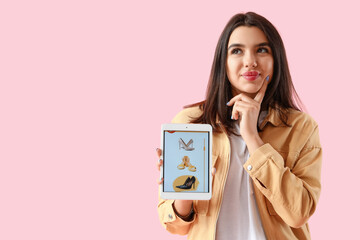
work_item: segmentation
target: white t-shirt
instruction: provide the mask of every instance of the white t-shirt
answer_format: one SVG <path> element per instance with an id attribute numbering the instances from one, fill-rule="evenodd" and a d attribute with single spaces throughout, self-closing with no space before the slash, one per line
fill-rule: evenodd
<path id="1" fill-rule="evenodd" d="M 259 240 L 266 239 L 253 190 L 252 181 L 248 174 L 243 167 L 249 156 L 249 153 L 245 142 L 241 136 L 232 135 L 229 136 L 231 148 L 230 163 L 229 171 L 225 186 L 223 198 L 216 229 L 216 240 Z M 267 113 L 266 111 L 260 113 L 259 125 L 263 121 Z M 239 124 L 237 122 L 236 127 L 236 132 L 240 134 Z"/>

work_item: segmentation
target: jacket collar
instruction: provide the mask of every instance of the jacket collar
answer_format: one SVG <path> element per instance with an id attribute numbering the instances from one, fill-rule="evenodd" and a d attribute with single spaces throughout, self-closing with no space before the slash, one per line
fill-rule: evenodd
<path id="1" fill-rule="evenodd" d="M 261 123 L 259 128 L 262 130 L 266 125 L 267 123 L 271 123 L 272 125 L 277 127 L 278 126 L 284 125 L 285 126 L 281 120 L 278 113 L 275 108 L 269 107 L 268 109 L 268 113 L 263 122 Z"/>

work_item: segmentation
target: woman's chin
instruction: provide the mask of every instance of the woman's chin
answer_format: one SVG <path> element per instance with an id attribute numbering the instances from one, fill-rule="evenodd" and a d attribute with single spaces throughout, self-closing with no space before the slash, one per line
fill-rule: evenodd
<path id="1" fill-rule="evenodd" d="M 257 93 L 260 90 L 261 86 L 260 87 L 256 85 L 251 85 L 253 86 L 248 86 L 240 88 L 236 88 L 236 90 L 235 94 L 233 90 L 233 94 L 234 96 L 239 94 L 242 93 L 253 98 Z"/>
<path id="2" fill-rule="evenodd" d="M 241 91 L 240 92 L 252 98 L 254 98 L 258 92 L 259 90 L 259 88 L 247 88 L 249 89 L 244 89 Z"/>
<path id="3" fill-rule="evenodd" d="M 259 88 L 255 87 L 250 87 L 252 88 L 243 89 L 243 91 L 242 92 L 246 94 L 253 95 L 251 94 L 256 94 L 259 90 Z"/>

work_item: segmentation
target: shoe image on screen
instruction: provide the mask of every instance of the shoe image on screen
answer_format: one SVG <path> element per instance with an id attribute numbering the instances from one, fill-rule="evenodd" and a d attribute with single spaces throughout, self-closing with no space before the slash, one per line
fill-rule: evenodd
<path id="1" fill-rule="evenodd" d="M 192 172 L 196 172 L 196 167 L 191 164 L 190 162 L 190 158 L 188 156 L 184 156 L 182 159 L 182 163 L 177 166 L 178 169 L 181 170 L 185 169 L 185 167 L 188 167 L 188 170 Z"/>
<path id="2" fill-rule="evenodd" d="M 185 175 L 177 178 L 173 183 L 173 187 L 176 192 L 185 191 L 196 191 L 199 184 L 199 182 L 195 176 Z"/>
<path id="3" fill-rule="evenodd" d="M 193 139 L 190 139 L 188 143 L 186 144 L 182 138 L 180 138 L 179 141 L 179 149 L 185 149 L 187 151 L 192 151 L 196 148 L 193 147 Z"/>

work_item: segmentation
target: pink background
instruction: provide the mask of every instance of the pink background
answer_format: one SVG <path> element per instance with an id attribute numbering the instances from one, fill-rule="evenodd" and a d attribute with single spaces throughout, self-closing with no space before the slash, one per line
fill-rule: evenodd
<path id="1" fill-rule="evenodd" d="M 277 27 L 284 41 L 295 86 L 309 112 L 319 124 L 324 153 L 322 177 L 323 190 L 317 210 L 309 222 L 313 239 L 354 239 L 358 232 L 357 217 L 359 210 L 358 180 L 360 163 L 357 140 L 360 133 L 358 128 L 359 94 L 359 6 L 353 1 L 219 1 L 215 2 L 205 1 L 67 1 L 12 1 L 0 2 L 0 239 L 148 239 L 186 239 L 167 233 L 160 225 L 157 214 L 157 177 L 155 149 L 160 143 L 160 124 L 168 122 L 185 105 L 203 99 L 216 43 L 223 28 L 231 16 L 238 12 L 254 11 L 265 16 Z"/>

